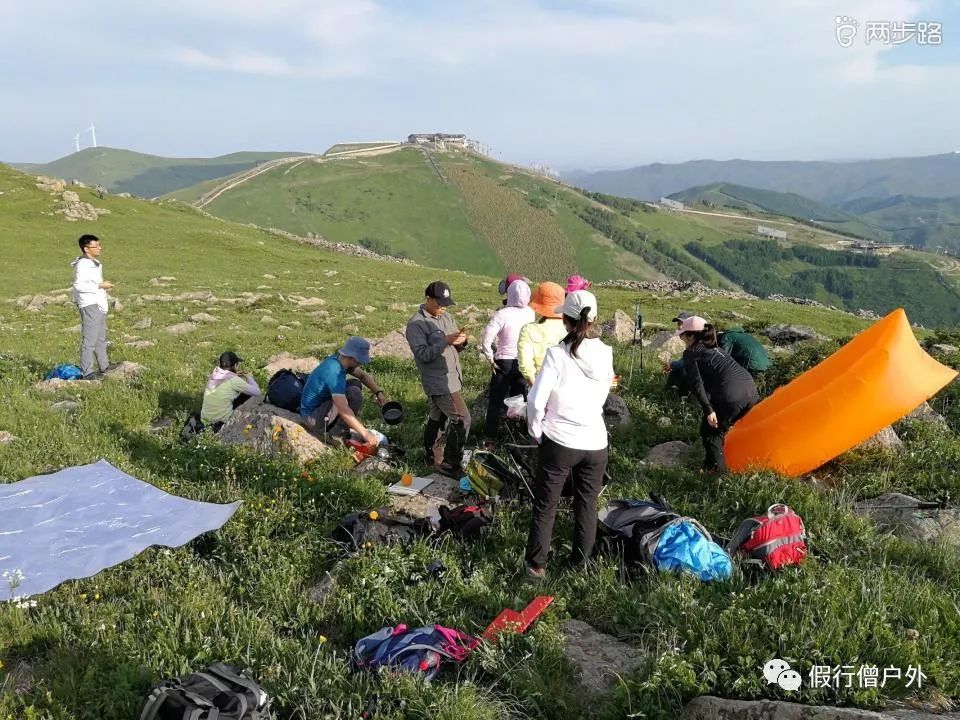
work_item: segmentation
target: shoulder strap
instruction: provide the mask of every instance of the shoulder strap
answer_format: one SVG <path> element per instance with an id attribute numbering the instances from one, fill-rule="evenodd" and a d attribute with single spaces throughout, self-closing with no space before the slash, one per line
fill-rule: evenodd
<path id="1" fill-rule="evenodd" d="M 140 716 L 140 720 L 154 720 L 159 712 L 166 699 L 169 688 L 168 686 L 154 688 L 151 692 Z"/>
<path id="2" fill-rule="evenodd" d="M 207 672 L 240 686 L 250 691 L 254 695 L 255 703 L 259 704 L 259 700 L 262 689 L 255 681 L 237 672 L 235 672 L 223 663 L 216 663 L 207 668 Z"/>

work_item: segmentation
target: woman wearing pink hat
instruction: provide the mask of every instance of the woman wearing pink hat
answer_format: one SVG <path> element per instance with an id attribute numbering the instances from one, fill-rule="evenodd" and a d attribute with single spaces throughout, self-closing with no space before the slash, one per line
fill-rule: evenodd
<path id="1" fill-rule="evenodd" d="M 587 290 L 592 286 L 592 282 L 579 275 L 569 276 L 567 280 L 566 290 L 567 294 L 581 290 Z"/>
<path id="2" fill-rule="evenodd" d="M 698 400 L 703 410 L 700 432 L 705 451 L 704 470 L 726 472 L 726 467 L 723 452 L 723 442 L 726 431 L 760 400 L 752 375 L 718 346 L 716 329 L 699 316 L 691 316 L 682 320 L 679 330 L 680 335 L 687 347 L 683 354 L 683 367 L 690 390 Z"/>

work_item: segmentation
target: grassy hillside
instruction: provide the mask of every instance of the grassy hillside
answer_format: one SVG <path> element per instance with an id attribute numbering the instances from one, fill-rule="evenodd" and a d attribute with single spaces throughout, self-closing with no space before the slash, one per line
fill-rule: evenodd
<path id="1" fill-rule="evenodd" d="M 885 242 L 891 240 L 888 234 L 852 213 L 814 201 L 795 193 L 782 193 L 728 183 L 717 183 L 710 185 L 698 186 L 669 196 L 692 206 L 701 205 L 708 208 L 726 208 L 757 213 L 767 213 L 778 216 L 792 218 L 804 223 L 811 223 L 857 237 Z"/>
<path id="2" fill-rule="evenodd" d="M 417 542 L 411 549 L 373 548 L 347 559 L 326 538 L 343 514 L 377 506 L 400 471 L 359 478 L 342 452 L 305 468 L 222 447 L 210 439 L 181 445 L 177 428 L 198 404 L 204 380 L 221 349 L 236 348 L 264 386 L 263 366 L 275 352 L 325 355 L 353 331 L 375 338 L 404 324 L 429 279 L 449 280 L 459 305 L 498 306 L 492 278 L 338 256 L 251 228 L 206 217 L 183 205 L 81 195 L 112 212 L 93 223 L 70 223 L 54 213 L 55 199 L 35 188 L 31 179 L 0 166 L 0 237 L 23 239 L 4 244 L 9 297 L 67 287 L 77 234 L 91 230 L 103 237 L 105 269 L 123 306 L 110 315 L 111 356 L 144 364 L 139 380 L 45 393 L 32 387 L 52 365 L 76 357 L 76 309 L 53 303 L 34 313 L 0 302 L 0 427 L 18 438 L 0 449 L 0 483 L 103 458 L 163 490 L 196 500 L 244 503 L 223 529 L 176 549 L 151 549 L 129 562 L 38 596 L 36 608 L 0 602 L 0 719 L 123 720 L 136 716 L 152 683 L 221 660 L 248 667 L 268 690 L 279 720 L 356 717 L 375 693 L 383 700 L 378 717 L 452 720 L 622 718 L 626 710 L 661 720 L 677 717 L 684 702 L 701 693 L 744 698 L 784 698 L 786 694 L 764 682 L 759 668 L 772 657 L 785 657 L 805 675 L 812 664 L 921 665 L 926 677 L 921 692 L 893 682 L 876 689 L 804 689 L 789 699 L 877 708 L 892 699 L 960 699 L 960 560 L 936 542 L 917 545 L 880 532 L 850 511 L 853 500 L 897 489 L 927 498 L 959 495 L 960 440 L 913 424 L 902 430 L 906 449 L 896 455 L 852 452 L 817 473 L 817 484 L 759 474 L 713 479 L 690 467 L 658 469 L 638 465 L 648 448 L 663 441 L 696 438 L 698 413 L 664 391 L 659 365 L 651 359 L 627 383 L 630 349 L 617 347 L 614 360 L 635 423 L 612 440 L 609 497 L 642 497 L 655 490 L 720 534 L 730 535 L 742 519 L 782 500 L 802 513 L 814 555 L 803 568 L 774 573 L 738 573 L 730 581 L 711 585 L 664 573 L 626 582 L 609 559 L 583 573 L 563 571 L 554 561 L 546 588 L 526 586 L 519 571 L 530 511 L 524 506 L 500 508 L 491 535 L 475 544 Z M 503 607 L 519 608 L 541 591 L 557 596 L 553 607 L 533 630 L 477 652 L 460 671 L 444 671 L 431 685 L 392 676 L 378 681 L 347 668 L 354 640 L 389 623 L 440 623 L 478 634 Z M 773 322 L 798 322 L 840 339 L 865 326 L 853 316 L 810 307 L 685 296 L 667 298 L 599 290 L 602 319 L 641 300 L 645 319 L 666 324 L 678 310 L 693 308 L 716 320 L 734 311 L 750 316 L 749 328 Z M 597 699 L 581 693 L 561 653 L 563 620 L 580 618 L 636 647 L 644 658 L 639 668 Z M 419 439 L 426 406 L 414 370 L 407 362 L 377 359 L 370 369 L 408 412 L 393 439 L 410 449 L 410 471 L 424 472 Z M 832 343 L 777 360 L 765 387 L 784 382 L 836 346 Z M 474 352 L 464 354 L 468 400 L 482 389 L 489 371 Z M 163 330 L 199 311 L 218 318 L 181 337 Z M 308 592 L 328 570 L 336 577 L 336 591 L 319 603 Z M 557 524 L 556 558 L 573 533 L 566 509 Z M 291 298 L 297 293 L 326 299 L 323 309 L 306 311 Z M 150 295 L 211 292 L 200 300 L 156 301 Z M 56 413 L 50 405 L 69 397 L 80 404 L 74 413 Z M 439 580 L 423 568 L 439 558 L 448 570 Z M 228 302 L 243 293 L 261 294 L 250 306 Z M 956 424 L 957 405 L 933 401 Z M 171 288 L 156 288 L 150 278 L 171 275 Z M 125 345 L 139 339 L 156 343 L 140 350 Z M 171 421 L 167 429 L 150 427 L 160 418 Z M 368 401 L 363 417 L 377 423 Z"/>
<path id="3" fill-rule="evenodd" d="M 895 242 L 906 243 L 934 251 L 941 247 L 955 252 L 960 250 L 960 197 L 935 198 L 898 195 L 887 198 L 861 198 L 842 204 L 844 209 L 861 217 L 866 221 L 887 231 Z"/>
<path id="4" fill-rule="evenodd" d="M 886 197 L 901 194 L 929 197 L 952 197 L 960 195 L 960 152 L 932 156 L 847 162 L 808 162 L 788 161 L 766 162 L 739 160 L 719 161 L 701 160 L 675 164 L 658 163 L 622 170 L 567 174 L 564 179 L 586 189 L 634 198 L 653 200 L 696 186 L 718 183 L 732 183 L 779 192 L 796 193 L 820 202 L 835 204 L 861 197 Z"/>
<path id="5" fill-rule="evenodd" d="M 527 174 L 517 168 L 459 153 L 425 155 L 421 150 L 411 148 L 372 157 L 305 163 L 272 170 L 229 190 L 204 208 L 210 213 L 229 219 L 281 228 L 301 234 L 313 232 L 335 241 L 369 244 L 425 264 L 493 274 L 514 270 L 530 274 L 544 270 L 559 275 L 581 272 L 599 280 L 618 277 L 649 279 L 663 274 L 642 257 L 616 246 L 578 218 L 570 205 L 585 199 L 569 199 L 574 193 L 550 181 Z M 198 198 L 209 186 L 177 194 L 183 199 Z"/>
<path id="6" fill-rule="evenodd" d="M 208 180 L 221 178 L 253 167 L 262 162 L 303 153 L 283 152 L 238 152 L 212 158 L 168 158 L 108 147 L 85 149 L 55 161 L 43 164 L 23 164 L 15 166 L 36 175 L 46 175 L 70 180 L 78 179 L 88 184 L 100 184 L 112 192 L 126 192 L 141 197 L 155 197 Z"/>

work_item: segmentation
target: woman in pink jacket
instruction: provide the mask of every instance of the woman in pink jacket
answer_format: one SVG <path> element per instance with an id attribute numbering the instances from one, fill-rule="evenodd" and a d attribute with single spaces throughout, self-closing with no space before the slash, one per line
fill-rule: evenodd
<path id="1" fill-rule="evenodd" d="M 481 352 L 491 365 L 493 370 L 489 386 L 489 400 L 485 425 L 485 436 L 489 441 L 496 438 L 499 421 L 505 410 L 503 402 L 506 397 L 523 393 L 526 386 L 518 367 L 517 343 L 522 327 L 535 320 L 535 312 L 528 306 L 531 295 L 530 286 L 523 280 L 514 280 L 507 289 L 507 305 L 496 311 L 481 335 Z"/>

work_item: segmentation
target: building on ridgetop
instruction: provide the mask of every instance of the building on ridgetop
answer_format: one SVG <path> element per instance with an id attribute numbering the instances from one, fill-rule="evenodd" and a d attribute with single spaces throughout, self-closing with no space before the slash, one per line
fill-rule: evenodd
<path id="1" fill-rule="evenodd" d="M 439 150 L 450 149 L 465 150 L 469 144 L 467 137 L 463 134 L 427 133 L 416 133 L 409 135 L 407 140 L 409 144 L 418 145 L 423 145 L 432 144 Z"/>
<path id="2" fill-rule="evenodd" d="M 679 201 L 674 200 L 664 197 L 660 197 L 659 203 L 661 206 L 669 209 L 681 211 L 685 209 L 684 203 Z"/>
<path id="3" fill-rule="evenodd" d="M 757 232 L 759 235 L 773 239 L 783 240 L 787 240 L 787 234 L 785 231 L 779 230 L 761 225 L 757 225 Z"/>

